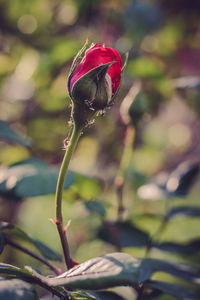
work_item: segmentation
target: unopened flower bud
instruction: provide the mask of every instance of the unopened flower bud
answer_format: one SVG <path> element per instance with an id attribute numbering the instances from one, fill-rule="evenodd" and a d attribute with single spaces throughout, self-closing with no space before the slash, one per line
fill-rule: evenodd
<path id="1" fill-rule="evenodd" d="M 71 68 L 68 80 L 68 91 L 74 105 L 73 118 L 78 120 L 79 123 L 83 123 L 85 118 L 87 120 L 98 111 L 104 109 L 109 106 L 117 92 L 121 79 L 122 61 L 120 55 L 115 49 L 96 44 L 91 46 L 86 52 L 84 47 L 76 57 Z M 85 51 L 85 55 L 81 60 L 81 56 Z"/>

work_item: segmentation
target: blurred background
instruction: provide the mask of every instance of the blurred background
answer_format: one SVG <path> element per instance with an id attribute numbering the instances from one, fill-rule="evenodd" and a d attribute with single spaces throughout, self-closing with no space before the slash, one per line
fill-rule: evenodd
<path id="1" fill-rule="evenodd" d="M 63 140 L 68 136 L 70 128 L 70 101 L 66 88 L 67 75 L 73 58 L 88 36 L 89 42 L 100 43 L 116 48 L 124 59 L 125 53 L 129 52 L 128 66 L 125 70 L 120 91 L 113 107 L 103 116 L 98 117 L 94 125 L 84 131 L 71 164 L 71 170 L 78 173 L 73 185 L 66 189 L 63 206 L 66 223 L 70 218 L 72 222 L 69 232 L 69 237 L 73 258 L 81 262 L 94 256 L 113 251 L 116 246 L 105 242 L 105 235 L 98 231 L 104 220 L 115 221 L 117 217 L 118 197 L 114 182 L 124 149 L 124 141 L 128 128 L 132 128 L 131 153 L 123 175 L 125 179 L 123 203 L 125 208 L 123 217 L 150 235 L 154 233 L 162 222 L 161 216 L 166 214 L 169 209 L 185 206 L 199 207 L 199 197 L 200 125 L 200 5 L 199 1 L 176 0 L 172 1 L 162 0 L 74 0 L 32 0 L 26 1 L 0 0 L 0 164 L 1 219 L 16 223 L 28 232 L 52 246 L 55 250 L 60 251 L 60 245 L 54 225 L 48 219 L 54 217 L 54 199 L 55 178 L 45 183 L 54 188 L 38 193 L 32 190 L 40 189 L 48 175 L 44 170 L 38 172 L 37 180 L 24 183 L 26 191 L 16 185 L 27 176 L 27 170 L 11 168 L 26 165 L 27 161 L 42 168 L 42 164 L 54 171 L 60 164 L 64 155 Z M 200 222 L 192 213 L 189 218 L 174 218 L 162 234 L 161 241 L 180 242 L 182 246 L 189 241 L 200 240 L 199 234 Z M 12 259 L 21 265 L 38 263 L 17 251 Z M 157 257 L 168 257 L 178 261 L 177 254 L 153 248 L 151 255 Z M 144 248 L 139 245 L 124 247 L 124 251 L 140 257 L 144 256 Z M 196 256 L 192 257 L 190 251 L 190 259 L 182 253 L 181 260 L 196 264 L 198 260 Z M 124 112 L 122 106 L 126 99 L 129 103 Z M 3 261 L 11 260 L 9 254 L 4 254 Z M 40 159 L 37 165 L 34 160 Z"/>

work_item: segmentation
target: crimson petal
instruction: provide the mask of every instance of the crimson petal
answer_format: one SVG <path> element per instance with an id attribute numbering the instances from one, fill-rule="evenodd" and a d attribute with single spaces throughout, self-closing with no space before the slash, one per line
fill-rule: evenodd
<path id="1" fill-rule="evenodd" d="M 76 81 L 81 77 L 91 70 L 101 65 L 101 64 L 105 64 L 110 62 L 114 62 L 116 63 L 112 64 L 108 70 L 108 73 L 111 79 L 112 85 L 112 97 L 115 94 L 119 86 L 120 81 L 121 77 L 122 62 L 121 58 L 119 54 L 115 49 L 108 47 L 103 47 L 105 46 L 98 44 L 94 44 L 96 45 L 91 45 L 91 46 L 86 52 L 84 57 L 72 76 L 70 80 L 70 91 L 72 91 L 73 86 Z"/>

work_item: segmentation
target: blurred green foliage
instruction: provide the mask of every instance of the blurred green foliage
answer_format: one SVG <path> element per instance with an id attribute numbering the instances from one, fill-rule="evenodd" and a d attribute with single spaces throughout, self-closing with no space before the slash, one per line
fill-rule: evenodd
<path id="1" fill-rule="evenodd" d="M 121 90 L 114 106 L 103 117 L 99 117 L 91 128 L 87 128 L 81 138 L 80 143 L 71 163 L 71 168 L 76 174 L 75 182 L 65 191 L 63 204 L 65 220 L 73 220 L 68 233 L 73 257 L 80 261 L 115 250 L 117 245 L 104 243 L 98 235 L 101 226 L 106 231 L 106 219 L 116 221 L 117 198 L 113 182 L 121 160 L 126 127 L 121 119 L 120 105 L 132 85 L 139 80 L 141 88 L 132 106 L 131 115 L 136 131 L 132 158 L 127 170 L 124 196 L 125 216 L 128 221 L 128 233 L 122 225 L 121 232 L 125 231 L 127 236 L 121 235 L 126 246 L 129 240 L 128 235 L 139 228 L 145 236 L 154 234 L 162 222 L 162 216 L 173 207 L 190 205 L 199 207 L 199 185 L 196 177 L 184 196 L 166 192 L 166 184 L 161 183 L 165 172 L 169 177 L 181 162 L 189 160 L 199 165 L 200 143 L 199 135 L 200 127 L 199 119 L 200 107 L 200 69 L 199 16 L 200 4 L 198 0 L 189 1 L 185 0 L 166 1 L 168 0 L 102 0 L 98 1 L 90 0 L 32 0 L 26 1 L 0 0 L 0 156 L 1 170 L 11 169 L 12 165 L 36 157 L 48 164 L 48 169 L 44 171 L 46 182 L 60 163 L 63 156 L 64 140 L 70 133 L 70 101 L 66 88 L 67 75 L 73 58 L 88 36 L 90 42 L 102 43 L 117 49 L 122 56 L 129 51 L 129 61 L 124 76 Z M 28 200 L 16 205 L 14 214 L 9 212 L 10 206 L 3 201 L 13 201 L 10 196 L 5 200 L 2 196 L 1 220 L 16 221 L 32 234 L 60 251 L 60 246 L 54 227 L 47 220 L 54 216 L 54 201 L 52 195 L 31 197 L 38 194 L 32 193 L 27 185 L 26 196 Z M 177 253 L 161 251 L 164 242 L 173 242 L 188 243 L 199 238 L 200 219 L 191 216 L 187 218 L 174 218 L 158 239 L 161 244 L 152 248 L 151 253 L 152 257 L 167 258 L 178 261 L 180 257 Z M 199 267 L 199 252 L 189 256 L 182 252 L 181 260 Z M 143 258 L 144 248 L 129 246 L 123 251 Z M 21 264 L 38 264 L 24 255 L 17 254 L 15 260 Z M 47 186 L 45 194 L 54 193 L 55 181 Z M 16 173 L 10 181 L 12 194 L 16 187 Z M 12 254 L 2 255 L 2 260 L 10 261 Z M 136 190 L 146 185 L 151 190 Z M 0 184 L 5 184 L 5 176 L 0 179 Z M 156 299 L 173 299 L 160 296 Z M 100 181 L 96 181 L 96 177 L 104 181 L 105 185 Z M 156 173 L 161 177 L 155 179 Z M 90 176 L 80 175 L 81 172 Z M 138 105 L 138 100 L 144 104 Z"/>

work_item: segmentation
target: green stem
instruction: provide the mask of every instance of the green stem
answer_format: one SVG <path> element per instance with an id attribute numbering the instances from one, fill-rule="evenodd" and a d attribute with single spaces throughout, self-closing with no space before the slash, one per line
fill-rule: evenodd
<path id="1" fill-rule="evenodd" d="M 65 261 L 67 268 L 70 269 L 71 267 L 71 261 L 69 247 L 66 235 L 64 229 L 63 225 L 62 208 L 62 197 L 65 179 L 71 158 L 76 146 L 82 130 L 82 127 L 77 127 L 75 123 L 73 129 L 71 136 L 71 138 L 68 145 L 66 149 L 65 155 L 63 159 L 58 178 L 56 192 L 55 198 L 56 212 L 56 224 L 58 232 L 60 237 L 61 243 L 63 250 Z"/>
<path id="2" fill-rule="evenodd" d="M 159 238 L 159 237 L 163 232 L 166 228 L 166 227 L 168 224 L 168 220 L 166 218 L 169 208 L 169 199 L 166 199 L 165 202 L 165 213 L 162 218 L 161 223 L 160 225 L 154 233 L 150 238 L 148 243 L 147 246 L 145 253 L 145 257 L 148 257 L 152 248 L 154 241 Z"/>
<path id="3" fill-rule="evenodd" d="M 133 126 L 129 125 L 126 129 L 126 134 L 124 143 L 124 147 L 122 156 L 118 172 L 115 179 L 115 184 L 117 196 L 118 203 L 117 212 L 117 219 L 119 222 L 122 221 L 123 217 L 124 208 L 123 199 L 123 195 L 125 179 L 126 174 L 128 167 L 129 167 L 133 152 L 133 146 L 135 135 L 135 129 Z"/>
<path id="4" fill-rule="evenodd" d="M 165 220 L 166 219 L 163 219 L 160 225 L 156 231 L 150 238 L 148 242 L 147 247 L 145 251 L 145 255 L 144 256 L 145 258 L 148 257 L 152 248 L 154 241 L 162 234 L 166 227 L 167 223 Z"/>

